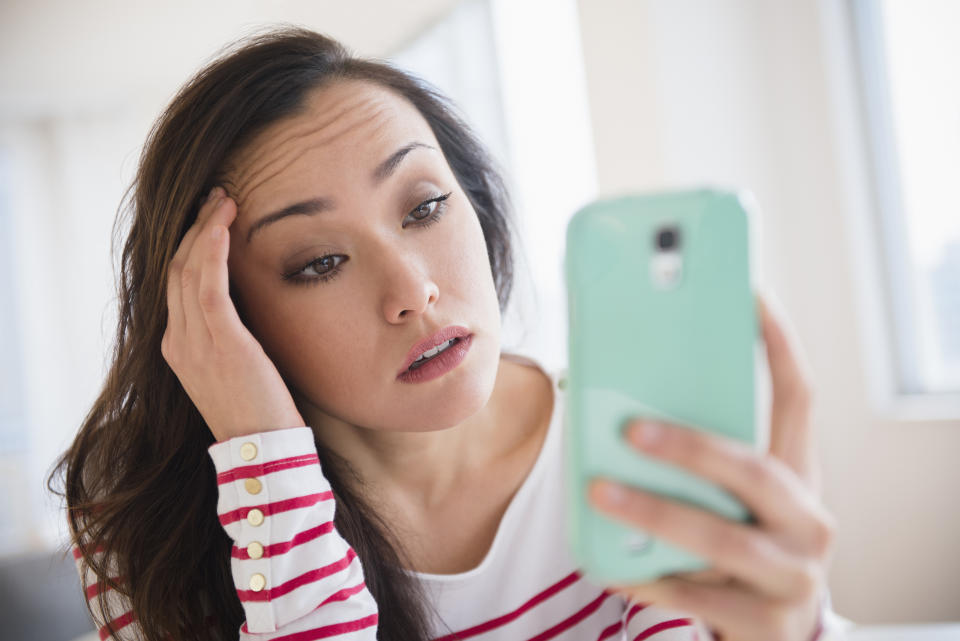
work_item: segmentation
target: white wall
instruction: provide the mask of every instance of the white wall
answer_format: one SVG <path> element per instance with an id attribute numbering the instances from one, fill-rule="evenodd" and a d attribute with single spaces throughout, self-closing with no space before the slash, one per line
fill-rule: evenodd
<path id="1" fill-rule="evenodd" d="M 106 105 L 126 104 L 138 98 L 162 107 L 177 88 L 219 48 L 266 23 L 285 22 L 303 24 L 347 43 L 356 53 L 380 57 L 397 48 L 455 4 L 455 0 L 411 0 L 406 2 L 315 0 L 231 0 L 132 2 L 109 0 L 79 3 L 68 0 L 3 0 L 0 9 L 0 118 L 79 109 L 98 109 Z"/>
<path id="2" fill-rule="evenodd" d="M 960 446 L 960 416 L 950 420 L 897 420 L 878 414 L 871 406 L 867 389 L 870 350 L 879 350 L 863 274 L 867 258 L 859 233 L 870 215 L 856 113 L 849 97 L 853 90 L 840 1 L 739 0 L 579 0 L 579 6 L 601 196 L 626 190 L 709 184 L 751 188 L 763 209 L 762 259 L 766 286 L 776 292 L 795 328 L 811 366 L 815 389 L 814 422 L 823 474 L 823 499 L 841 524 L 830 581 L 836 611 L 861 623 L 960 619 L 960 512 L 957 508 L 960 468 L 955 462 Z"/>

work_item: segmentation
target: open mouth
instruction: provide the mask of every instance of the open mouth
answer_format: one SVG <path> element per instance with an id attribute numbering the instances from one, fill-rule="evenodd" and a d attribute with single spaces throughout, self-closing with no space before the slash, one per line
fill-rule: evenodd
<path id="1" fill-rule="evenodd" d="M 429 350 L 416 360 L 408 367 L 408 372 L 417 369 L 427 362 L 445 351 L 457 343 L 460 342 L 461 338 L 457 337 L 447 341 L 436 347 Z"/>

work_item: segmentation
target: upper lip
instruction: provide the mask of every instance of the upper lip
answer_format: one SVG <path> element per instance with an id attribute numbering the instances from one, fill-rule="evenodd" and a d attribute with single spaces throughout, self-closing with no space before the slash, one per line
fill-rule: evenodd
<path id="1" fill-rule="evenodd" d="M 444 328 L 438 331 L 434 334 L 415 343 L 408 353 L 403 366 L 398 373 L 398 376 L 406 372 L 412 363 L 421 355 L 428 350 L 452 338 L 462 338 L 467 336 L 471 333 L 465 327 L 453 325 Z"/>

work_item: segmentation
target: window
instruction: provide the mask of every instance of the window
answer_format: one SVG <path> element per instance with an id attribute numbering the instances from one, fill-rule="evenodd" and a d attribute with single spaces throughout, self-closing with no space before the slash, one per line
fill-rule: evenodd
<path id="1" fill-rule="evenodd" d="M 960 43 L 955 31 L 960 24 L 960 4 L 951 0 L 851 0 L 851 20 L 861 81 L 863 114 L 869 155 L 886 311 L 893 350 L 890 393 L 903 398 L 925 398 L 942 402 L 955 414 L 960 406 L 960 194 L 955 187 L 960 171 L 960 75 L 956 72 Z"/>

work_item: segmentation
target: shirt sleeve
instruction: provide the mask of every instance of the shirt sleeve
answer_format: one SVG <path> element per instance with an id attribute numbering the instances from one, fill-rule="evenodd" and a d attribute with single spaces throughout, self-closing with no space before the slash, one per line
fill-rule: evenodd
<path id="1" fill-rule="evenodd" d="M 143 641 L 145 636 L 136 621 L 128 599 L 98 580 L 97 575 L 85 562 L 78 546 L 74 545 L 72 549 L 76 568 L 97 629 L 101 640 L 112 639 L 110 630 L 122 636 L 125 641 Z M 114 564 L 108 567 L 109 577 L 120 582 Z M 98 557 L 97 562 L 102 560 L 103 550 L 91 550 L 90 554 Z M 101 607 L 101 598 L 106 601 L 106 608 Z"/>
<path id="2" fill-rule="evenodd" d="M 378 618 L 377 605 L 366 586 L 359 557 L 334 527 L 335 501 L 328 482 L 323 476 L 310 427 L 301 427 L 258 433 L 215 443 L 208 450 L 217 471 L 219 521 L 234 543 L 231 552 L 231 572 L 246 618 L 239 631 L 239 641 L 272 641 L 322 638 L 337 641 L 375 641 Z M 111 638 L 106 621 L 124 640 L 141 641 L 145 638 L 126 597 L 99 583 L 94 572 L 86 565 L 78 548 L 74 547 L 74 559 L 101 639 Z M 102 610 L 99 598 L 101 591 L 108 605 Z"/>
<path id="3" fill-rule="evenodd" d="M 660 607 L 652 604 L 627 600 L 624 614 L 624 624 L 627 639 L 644 639 L 652 637 L 659 641 L 715 641 L 714 637 L 704 623 L 698 619 L 688 614 Z"/>
<path id="4" fill-rule="evenodd" d="M 334 527 L 335 502 L 330 486 L 322 473 L 311 428 L 298 427 L 247 435 L 212 444 L 208 450 L 216 468 L 219 496 L 217 509 L 220 522 L 234 543 L 231 554 L 231 571 L 247 619 L 240 629 L 240 640 L 268 641 L 308 630 L 341 641 L 375 640 L 378 615 L 376 604 L 365 584 L 359 557 Z"/>

